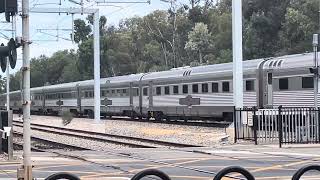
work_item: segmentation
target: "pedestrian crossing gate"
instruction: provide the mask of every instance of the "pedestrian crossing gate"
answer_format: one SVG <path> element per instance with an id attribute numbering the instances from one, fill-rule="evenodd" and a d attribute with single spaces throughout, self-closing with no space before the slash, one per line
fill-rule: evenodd
<path id="1" fill-rule="evenodd" d="M 283 144 L 313 144 L 320 143 L 320 113 L 318 108 L 306 107 L 301 108 L 293 107 L 285 107 L 279 106 L 278 108 L 272 109 L 259 109 L 255 107 L 249 108 L 234 108 L 235 130 L 235 142 L 238 142 L 239 140 L 248 141 L 252 141 L 256 144 L 272 144 L 279 143 L 279 147 L 282 147 Z"/>

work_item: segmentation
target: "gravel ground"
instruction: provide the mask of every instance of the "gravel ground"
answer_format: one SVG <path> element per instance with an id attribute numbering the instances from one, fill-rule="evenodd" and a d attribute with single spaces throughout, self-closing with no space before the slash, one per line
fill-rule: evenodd
<path id="1" fill-rule="evenodd" d="M 73 145 L 90 149 L 99 151 L 103 151 L 105 149 L 112 149 L 129 148 L 124 146 L 118 145 L 105 143 L 103 142 L 99 142 L 85 139 L 73 137 L 67 137 L 64 135 L 60 135 L 43 132 L 37 131 L 32 131 L 32 136 L 39 137 L 40 137 L 43 139 L 49 140 L 51 141 L 58 142 L 66 144 Z M 14 131 L 22 132 L 23 129 L 19 127 L 15 127 Z"/>
<path id="2" fill-rule="evenodd" d="M 0 162 L 7 161 L 8 160 L 8 156 L 6 154 L 2 153 L 0 155 Z"/>
<path id="3" fill-rule="evenodd" d="M 100 122 L 96 122 L 92 119 L 82 118 L 74 118 L 71 123 L 65 126 L 62 123 L 61 117 L 51 116 L 31 116 L 31 122 L 34 123 L 62 127 L 76 129 L 81 129 L 89 131 L 101 132 L 106 133 L 120 135 L 131 136 L 166 141 L 189 144 L 205 146 L 215 146 L 219 144 L 220 140 L 226 136 L 225 128 L 208 127 L 201 127 L 181 125 L 171 124 L 167 124 L 153 123 L 132 121 L 110 120 L 101 120 Z M 98 149 L 109 148 L 122 148 L 104 143 L 95 142 L 94 144 Z M 83 144 L 76 138 L 71 137 L 65 140 L 71 142 L 77 142 Z M 61 138 L 60 135 L 52 135 L 52 139 L 57 139 Z M 21 120 L 21 117 L 14 115 L 14 120 Z M 44 135 L 42 132 L 36 132 L 40 135 Z"/>

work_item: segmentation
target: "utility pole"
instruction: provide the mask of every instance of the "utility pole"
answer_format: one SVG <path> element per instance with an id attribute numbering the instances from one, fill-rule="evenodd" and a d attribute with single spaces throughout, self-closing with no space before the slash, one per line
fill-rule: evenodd
<path id="1" fill-rule="evenodd" d="M 100 102 L 101 104 L 100 95 L 100 39 L 99 16 L 99 10 L 97 10 L 94 14 L 94 117 L 96 122 L 100 121 L 100 109 L 101 107 Z"/>
<path id="2" fill-rule="evenodd" d="M 34 8 L 29 12 L 34 13 L 46 13 L 59 14 L 63 13 L 70 14 L 92 14 L 94 17 L 93 27 L 94 33 L 93 31 L 94 45 L 94 115 L 95 121 L 100 121 L 100 110 L 101 106 L 100 91 L 100 33 L 99 26 L 100 28 L 99 15 L 99 9 L 76 8 L 75 8 Z"/>
<path id="3" fill-rule="evenodd" d="M 317 110 L 318 106 L 318 86 L 319 74 L 318 57 L 318 34 L 314 34 L 313 37 L 313 43 L 314 59 L 314 71 L 313 69 L 314 77 L 314 106 Z"/>
<path id="4" fill-rule="evenodd" d="M 176 56 L 175 43 L 176 27 L 176 13 L 177 15 L 176 8 L 176 3 L 175 5 L 176 0 L 171 0 L 171 7 L 173 14 L 174 12 L 173 28 L 173 32 L 172 47 L 173 53 L 174 67 L 175 69 L 178 65 L 177 66 Z"/>
<path id="5" fill-rule="evenodd" d="M 242 49 L 243 51 L 242 44 L 242 0 L 232 0 L 232 26 L 233 48 L 233 88 L 234 106 L 237 108 L 242 108 L 243 106 L 243 67 L 242 63 L 243 59 Z"/>
<path id="6" fill-rule="evenodd" d="M 29 53 L 30 53 L 29 44 L 29 0 L 23 0 L 22 3 L 22 38 L 23 60 L 23 65 L 22 69 L 23 81 L 22 92 L 23 90 L 23 102 L 22 100 L 23 106 L 23 138 L 24 142 L 23 147 L 23 164 L 24 176 L 24 180 L 32 180 L 32 175 L 31 152 L 31 138 L 30 119 L 31 121 L 30 114 L 30 107 L 31 103 L 30 98 L 30 64 Z"/>

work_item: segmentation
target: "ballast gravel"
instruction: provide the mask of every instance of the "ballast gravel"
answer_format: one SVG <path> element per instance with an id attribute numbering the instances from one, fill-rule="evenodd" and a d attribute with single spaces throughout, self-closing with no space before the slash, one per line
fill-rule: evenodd
<path id="1" fill-rule="evenodd" d="M 84 118 L 74 118 L 68 125 L 64 126 L 61 117 L 55 116 L 39 116 L 31 115 L 31 122 L 33 123 L 54 126 L 75 129 L 119 135 L 130 136 L 165 141 L 188 144 L 211 147 L 219 145 L 221 140 L 226 137 L 225 128 L 213 127 L 189 126 L 185 125 L 169 124 L 146 122 L 102 119 L 98 122 L 92 119 Z M 57 135 L 52 135 L 52 139 L 60 140 L 64 139 L 69 142 L 79 144 L 84 147 L 86 147 L 84 141 L 73 137 L 68 137 L 66 140 L 65 136 Z M 91 145 L 87 146 L 94 146 L 98 149 L 102 150 L 105 148 L 113 148 L 118 149 L 123 147 L 119 145 L 112 145 L 100 142 L 89 143 L 90 140 L 85 140 Z M 21 117 L 14 115 L 14 120 L 21 120 Z M 47 133 L 35 132 L 39 135 L 47 135 Z"/>
<path id="2" fill-rule="evenodd" d="M 98 151 L 102 151 L 106 149 L 118 149 L 125 148 L 125 147 L 120 145 L 112 144 L 101 142 L 94 141 L 86 139 L 79 138 L 62 135 L 55 134 L 44 132 L 36 131 L 32 131 L 32 136 L 39 137 L 48 140 L 65 144 L 72 145 Z M 24 128 L 16 127 L 13 129 L 18 132 L 22 132 Z"/>

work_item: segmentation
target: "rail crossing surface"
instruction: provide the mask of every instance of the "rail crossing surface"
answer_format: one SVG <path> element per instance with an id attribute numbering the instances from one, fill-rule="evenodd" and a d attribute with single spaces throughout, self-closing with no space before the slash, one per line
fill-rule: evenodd
<path id="1" fill-rule="evenodd" d="M 291 179 L 292 175 L 300 168 L 305 165 L 320 163 L 320 156 L 319 152 L 320 146 L 303 146 L 287 147 L 280 149 L 275 145 L 264 146 L 260 145 L 256 146 L 252 145 L 230 145 L 214 148 L 193 148 L 171 149 L 135 149 L 104 152 L 89 151 L 65 152 L 52 153 L 34 152 L 32 154 L 34 178 L 42 179 L 56 172 L 69 172 L 77 175 L 82 179 L 127 179 L 139 172 L 146 169 L 153 168 L 161 170 L 168 174 L 172 179 L 183 180 L 206 180 L 213 179 L 214 174 L 225 167 L 237 165 L 245 168 L 251 172 L 257 179 L 266 180 L 280 180 Z M 0 179 L 16 179 L 16 170 L 20 162 L 0 162 Z M 308 173 L 303 177 L 306 179 L 320 179 L 320 173 Z M 21 157 L 23 153 L 18 153 L 14 154 Z"/>

